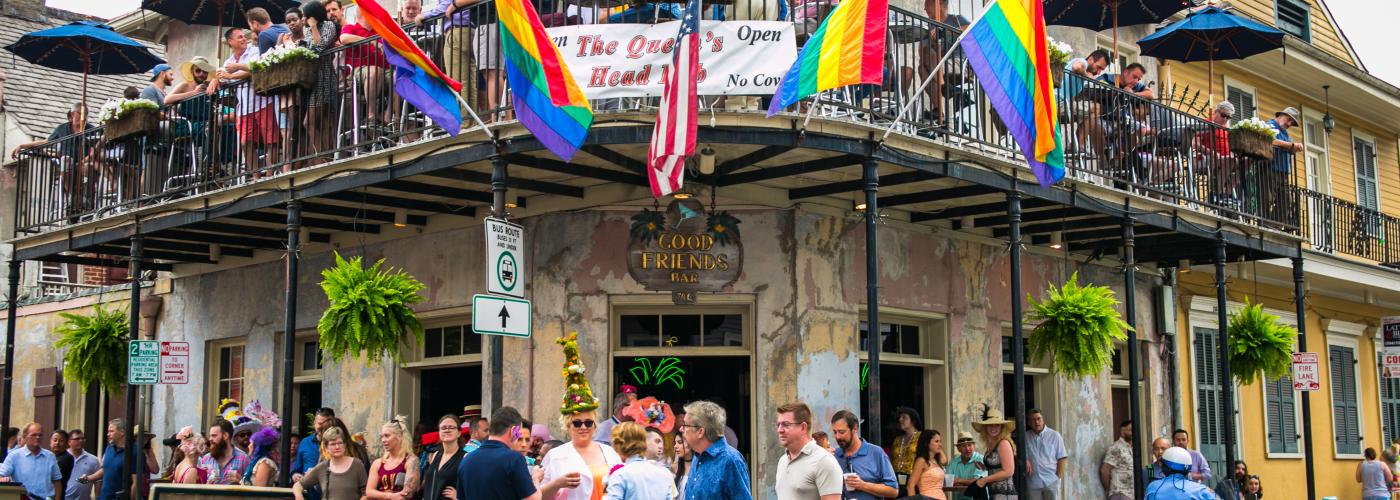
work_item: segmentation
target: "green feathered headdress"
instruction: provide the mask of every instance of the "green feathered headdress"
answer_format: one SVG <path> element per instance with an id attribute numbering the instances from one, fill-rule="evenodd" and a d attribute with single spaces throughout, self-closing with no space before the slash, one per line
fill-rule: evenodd
<path id="1" fill-rule="evenodd" d="M 564 357 L 563 369 L 561 371 L 565 384 L 565 391 L 560 412 L 564 415 L 571 415 L 596 410 L 600 405 L 599 400 L 595 397 L 585 374 L 586 370 L 580 359 L 577 341 L 578 333 L 574 332 L 555 341 L 563 347 Z"/>

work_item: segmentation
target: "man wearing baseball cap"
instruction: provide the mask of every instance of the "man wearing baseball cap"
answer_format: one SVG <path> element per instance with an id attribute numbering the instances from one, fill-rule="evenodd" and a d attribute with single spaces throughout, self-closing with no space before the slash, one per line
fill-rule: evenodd
<path id="1" fill-rule="evenodd" d="M 162 63 L 151 69 L 151 83 L 141 91 L 140 98 L 151 101 L 162 107 L 165 103 L 166 89 L 174 82 L 174 73 L 168 64 Z"/>
<path id="2" fill-rule="evenodd" d="M 961 488 L 973 483 L 977 479 L 989 475 L 983 463 L 983 456 L 976 451 L 977 444 L 973 435 L 968 432 L 959 432 L 955 444 L 958 455 L 951 459 L 946 467 L 946 475 L 954 478 L 954 485 Z M 950 496 L 950 500 L 960 500 L 964 498 L 961 494 L 955 492 Z"/>
<path id="3" fill-rule="evenodd" d="M 1262 216 L 1267 219 L 1278 221 L 1291 220 L 1292 204 L 1285 188 L 1291 175 L 1294 162 L 1294 154 L 1303 151 L 1304 145 L 1291 139 L 1288 129 L 1300 123 L 1298 110 L 1291 106 L 1277 112 L 1272 120 L 1267 123 L 1277 131 L 1273 143 L 1273 159 L 1259 186 Z"/>

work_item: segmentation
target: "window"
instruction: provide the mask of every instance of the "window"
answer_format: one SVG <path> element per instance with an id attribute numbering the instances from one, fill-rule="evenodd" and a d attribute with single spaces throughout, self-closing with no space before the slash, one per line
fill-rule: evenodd
<path id="1" fill-rule="evenodd" d="M 469 308 L 459 307 L 419 313 L 424 325 L 424 340 L 406 352 L 400 365 L 393 393 L 396 412 L 408 416 L 413 425 L 422 424 L 435 428 L 437 418 L 446 414 L 460 415 L 464 406 L 481 404 L 483 392 L 482 337 L 474 332 L 469 321 L 471 314 Z M 508 347 L 506 356 L 512 356 Z"/>
<path id="2" fill-rule="evenodd" d="M 1233 125 L 1236 122 L 1245 119 L 1255 117 L 1257 112 L 1255 96 L 1253 88 L 1241 85 L 1237 82 L 1232 82 L 1227 79 L 1226 88 L 1226 96 L 1228 101 L 1234 106 L 1236 111 L 1229 122 Z"/>
<path id="3" fill-rule="evenodd" d="M 206 393 L 210 399 L 208 414 L 213 415 L 221 400 L 228 399 L 243 400 L 245 348 L 244 339 L 240 338 L 235 340 L 213 341 L 206 352 L 206 359 L 208 363 L 206 367 Z"/>
<path id="4" fill-rule="evenodd" d="M 1382 427 L 1384 438 L 1384 443 L 1390 443 L 1400 437 L 1400 378 L 1386 378 L 1382 376 L 1379 380 Z M 1380 370 L 1383 354 L 1378 354 L 1378 375 L 1380 375 Z M 1376 346 L 1381 346 L 1379 341 Z"/>
<path id="5" fill-rule="evenodd" d="M 1295 36 L 1305 41 L 1310 41 L 1310 7 L 1306 0 L 1276 0 L 1276 25 L 1281 31 Z"/>
<path id="6" fill-rule="evenodd" d="M 466 324 L 424 329 L 423 359 L 427 359 L 476 354 L 482 354 L 482 338 L 472 330 L 470 324 Z"/>
<path id="7" fill-rule="evenodd" d="M 621 347 L 744 347 L 742 315 L 737 313 L 717 312 L 702 314 L 628 314 L 620 316 L 622 326 Z"/>
<path id="8" fill-rule="evenodd" d="M 1354 140 L 1354 146 L 1357 186 L 1357 204 L 1368 209 L 1379 211 L 1378 185 L 1376 167 L 1376 151 L 1374 143 L 1358 135 Z"/>
<path id="9" fill-rule="evenodd" d="M 1112 359 L 1110 384 L 1111 388 L 1111 413 L 1115 431 L 1118 423 L 1131 419 L 1129 363 L 1125 344 L 1116 344 Z M 1150 420 L 1151 398 L 1149 394 L 1150 383 L 1147 376 L 1151 373 L 1150 365 L 1151 358 L 1148 354 L 1150 350 L 1147 343 L 1139 341 L 1139 390 L 1140 418 Z M 1149 429 L 1149 427 L 1138 426 L 1144 429 Z"/>
<path id="10" fill-rule="evenodd" d="M 1058 414 L 1058 376 L 1051 374 L 1051 359 L 1035 359 L 1026 345 L 1028 341 L 1028 335 L 1023 338 L 1025 353 L 1024 377 L 1023 381 L 1026 397 L 1026 409 L 1040 408 L 1048 426 L 1055 428 L 1061 423 L 1056 418 Z M 1003 410 L 1007 416 L 1014 415 L 1014 399 L 1013 388 L 1014 378 L 1011 352 L 1012 334 L 1010 325 L 1004 325 L 1001 343 L 1001 351 L 1003 378 Z M 1031 326 L 1026 324 L 1024 332 L 1029 333 Z"/>
<path id="11" fill-rule="evenodd" d="M 1290 375 L 1275 380 L 1263 382 L 1268 454 L 1299 454 L 1299 445 L 1298 441 L 1301 437 L 1298 430 L 1296 396 Z"/>
<path id="12" fill-rule="evenodd" d="M 1345 345 L 1329 344 L 1328 349 L 1329 374 L 1331 385 L 1333 423 L 1336 451 L 1337 456 L 1360 456 L 1361 452 L 1360 418 L 1358 404 L 1355 347 Z"/>
<path id="13" fill-rule="evenodd" d="M 1327 137 L 1320 121 L 1315 119 L 1305 118 L 1303 132 L 1307 155 L 1306 160 L 1307 189 L 1325 194 L 1330 193 L 1330 176 L 1327 164 Z"/>
<path id="14" fill-rule="evenodd" d="M 1224 462 L 1225 430 L 1225 416 L 1222 404 L 1222 380 L 1219 363 L 1219 331 L 1214 328 L 1195 327 L 1192 344 L 1196 393 L 1197 445 L 1213 470 L 1226 470 Z"/>
<path id="15" fill-rule="evenodd" d="M 294 425 L 292 429 L 300 435 L 306 435 L 313 430 L 314 412 L 322 406 L 322 380 L 323 358 L 315 332 L 303 333 L 296 338 L 294 369 L 292 390 L 296 419 L 286 419 Z"/>
<path id="16" fill-rule="evenodd" d="M 886 421 L 892 421 L 896 407 L 904 406 L 918 410 L 923 419 L 923 428 L 948 429 L 948 411 L 946 355 L 946 321 L 942 318 L 922 318 L 887 314 L 882 307 L 880 328 L 881 414 Z M 860 415 L 864 417 L 870 415 L 870 403 L 866 390 L 868 386 L 870 333 L 868 321 L 860 321 L 859 328 L 860 364 L 859 362 Z M 883 436 L 889 446 L 893 441 L 895 433 L 886 432 Z"/>

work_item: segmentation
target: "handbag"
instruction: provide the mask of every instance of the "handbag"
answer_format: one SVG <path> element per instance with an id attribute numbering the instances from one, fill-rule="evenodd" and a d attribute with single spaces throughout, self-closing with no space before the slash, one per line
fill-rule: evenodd
<path id="1" fill-rule="evenodd" d="M 990 500 L 989 492 L 987 486 L 978 486 L 975 482 L 968 485 L 962 494 L 963 497 L 970 500 Z"/>

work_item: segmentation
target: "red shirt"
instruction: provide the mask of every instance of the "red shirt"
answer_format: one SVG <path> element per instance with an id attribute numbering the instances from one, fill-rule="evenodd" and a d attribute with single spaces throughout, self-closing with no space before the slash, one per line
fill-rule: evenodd
<path id="1" fill-rule="evenodd" d="M 1197 134 L 1197 140 L 1204 144 L 1207 148 L 1222 156 L 1228 156 L 1230 155 L 1228 130 L 1223 128 L 1214 128 L 1213 130 L 1205 132 L 1201 132 Z M 1212 139 L 1211 135 L 1215 136 Z"/>
<path id="2" fill-rule="evenodd" d="M 346 49 L 346 64 L 353 68 L 367 66 L 388 67 L 387 61 L 381 51 L 378 40 L 373 42 L 356 42 L 360 44 Z M 340 33 L 369 38 L 376 35 L 371 31 L 358 23 L 347 25 L 342 29 Z"/>

